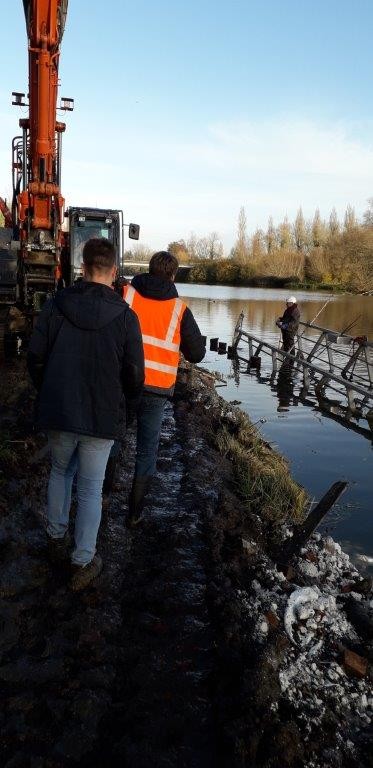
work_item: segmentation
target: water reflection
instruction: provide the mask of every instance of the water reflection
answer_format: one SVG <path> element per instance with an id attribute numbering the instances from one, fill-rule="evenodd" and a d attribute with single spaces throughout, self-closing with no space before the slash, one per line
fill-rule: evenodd
<path id="1" fill-rule="evenodd" d="M 295 360 L 285 360 L 279 370 L 277 376 L 272 375 L 272 385 L 277 395 L 278 401 L 277 411 L 280 412 L 289 411 L 290 402 L 294 405 L 298 405 L 298 400 L 294 395 L 294 381 L 293 376 Z"/>
<path id="2" fill-rule="evenodd" d="M 372 488 L 372 445 L 359 434 L 360 426 L 342 427 L 339 402 L 331 403 L 329 416 L 319 413 L 317 400 L 302 392 L 302 384 L 297 375 L 297 365 L 282 365 L 277 377 L 272 377 L 271 358 L 263 354 L 261 371 L 244 373 L 246 366 L 242 367 L 213 352 L 208 352 L 204 364 L 227 378 L 227 386 L 218 391 L 229 400 L 239 400 L 253 421 L 266 420 L 261 428 L 263 436 L 289 458 L 293 475 L 306 487 L 311 497 L 320 498 L 335 480 L 349 480 L 349 489 L 327 519 L 326 524 L 360 566 L 373 571 Z M 244 328 L 277 346 L 280 336 L 274 322 L 283 310 L 286 292 L 281 290 L 240 288 L 178 284 L 179 292 L 193 311 L 203 334 L 209 338 L 213 336 L 230 343 L 236 322 L 241 310 L 245 312 Z M 352 336 L 363 335 L 373 338 L 373 297 L 364 296 L 334 295 L 316 321 L 322 326 L 340 331 L 360 315 L 350 332 Z M 328 298 L 324 293 L 295 292 L 301 310 L 302 320 L 311 322 Z M 361 560 L 362 554 L 369 559 Z"/>

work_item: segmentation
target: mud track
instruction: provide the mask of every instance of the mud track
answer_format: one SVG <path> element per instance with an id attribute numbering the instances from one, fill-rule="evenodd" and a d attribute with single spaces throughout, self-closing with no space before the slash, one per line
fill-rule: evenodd
<path id="1" fill-rule="evenodd" d="M 167 408 L 162 431 L 157 474 L 141 526 L 128 534 L 125 524 L 128 490 L 133 468 L 134 433 L 127 433 L 116 488 L 104 513 L 98 548 L 104 558 L 105 570 L 92 587 L 74 596 L 67 587 L 68 569 L 48 564 L 43 523 L 48 466 L 42 445 L 24 433 L 24 414 L 19 415 L 19 403 L 30 397 L 30 391 L 21 387 L 19 396 L 4 416 L 20 454 L 3 495 L 1 523 L 0 628 L 0 682 L 3 707 L 0 717 L 2 766 L 126 765 L 131 766 L 206 766 L 219 764 L 220 741 L 215 724 L 214 681 L 216 658 L 214 630 L 210 614 L 209 591 L 212 567 L 205 522 L 217 507 L 221 483 L 218 457 L 208 454 L 201 436 L 185 433 L 184 402 Z M 213 487 L 205 480 L 217 474 Z"/>
<path id="2" fill-rule="evenodd" d="M 91 587 L 79 594 L 72 594 L 67 585 L 68 569 L 48 564 L 43 520 L 49 467 L 42 442 L 29 434 L 32 393 L 25 383 L 23 363 L 6 374 L 5 390 L 10 393 L 2 410 L 3 427 L 15 441 L 13 458 L 6 455 L 8 481 L 1 486 L 0 527 L 0 693 L 3 704 L 0 714 L 0 763 L 5 768 L 62 768 L 66 766 L 147 768 L 258 767 L 326 765 L 368 766 L 364 743 L 360 757 L 352 762 L 312 762 L 304 748 L 302 732 L 289 711 L 277 712 L 274 703 L 281 697 L 277 671 L 287 643 L 282 632 L 275 632 L 263 652 L 252 639 L 252 621 L 237 596 L 239 587 L 249 589 L 254 572 L 242 547 L 242 535 L 260 536 L 254 521 L 246 519 L 234 489 L 231 466 L 211 446 L 212 415 L 186 382 L 179 384 L 174 404 L 168 405 L 162 431 L 157 476 L 148 497 L 143 523 L 130 533 L 125 526 L 129 483 L 133 472 L 134 434 L 130 431 L 125 438 L 117 484 L 103 516 L 98 548 L 106 565 L 102 574 Z M 324 755 L 325 747 L 334 748 L 334 738 L 325 722 L 318 744 L 312 744 L 312 754 Z"/>

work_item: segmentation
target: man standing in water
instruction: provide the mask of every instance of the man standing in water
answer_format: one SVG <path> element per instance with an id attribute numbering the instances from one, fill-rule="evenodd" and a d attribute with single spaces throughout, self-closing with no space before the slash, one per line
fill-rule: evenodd
<path id="1" fill-rule="evenodd" d="M 153 254 L 149 264 L 149 273 L 136 275 L 131 284 L 123 288 L 123 298 L 136 313 L 139 319 L 144 347 L 145 365 L 145 380 L 144 389 L 137 415 L 137 441 L 135 474 L 129 499 L 128 525 L 134 525 L 140 520 L 146 491 L 155 472 L 160 433 L 164 409 L 167 401 L 173 394 L 181 351 L 188 361 L 196 363 L 200 362 L 205 354 L 205 343 L 191 311 L 179 297 L 174 282 L 178 267 L 178 260 L 169 252 L 163 251 Z"/>
<path id="2" fill-rule="evenodd" d="M 281 329 L 283 344 L 283 351 L 288 352 L 294 348 L 295 338 L 298 330 L 300 317 L 300 312 L 297 305 L 296 297 L 291 296 L 286 299 L 286 308 L 282 316 L 276 320 L 276 325 Z"/>

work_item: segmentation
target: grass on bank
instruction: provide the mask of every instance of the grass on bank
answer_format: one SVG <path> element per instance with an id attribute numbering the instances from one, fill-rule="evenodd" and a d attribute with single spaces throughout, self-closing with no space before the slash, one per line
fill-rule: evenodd
<path id="1" fill-rule="evenodd" d="M 232 463 L 238 493 L 243 500 L 249 513 L 255 513 L 277 525 L 285 522 L 300 523 L 304 516 L 308 501 L 308 497 L 304 489 L 292 478 L 287 461 L 269 446 L 263 439 L 256 428 L 252 425 L 244 413 L 239 413 L 233 431 L 229 422 L 226 418 L 214 436 L 216 446 L 220 453 L 229 459 Z"/>

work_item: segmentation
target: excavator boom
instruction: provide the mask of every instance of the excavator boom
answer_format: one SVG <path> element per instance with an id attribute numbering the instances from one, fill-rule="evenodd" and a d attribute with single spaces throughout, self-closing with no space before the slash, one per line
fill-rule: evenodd
<path id="1" fill-rule="evenodd" d="M 64 202 L 60 192 L 59 136 L 65 129 L 65 124 L 56 120 L 57 107 L 58 69 L 61 42 L 67 11 L 67 0 L 23 0 L 29 46 L 29 119 L 20 120 L 20 126 L 26 134 L 26 148 L 27 158 L 22 158 L 27 167 L 23 169 L 23 189 L 18 196 L 18 223 L 23 234 L 21 240 L 26 238 L 24 230 L 26 221 L 28 237 L 34 240 L 39 229 L 44 231 L 43 240 L 55 245 L 58 251 L 59 239 L 59 232 L 62 222 Z"/>

